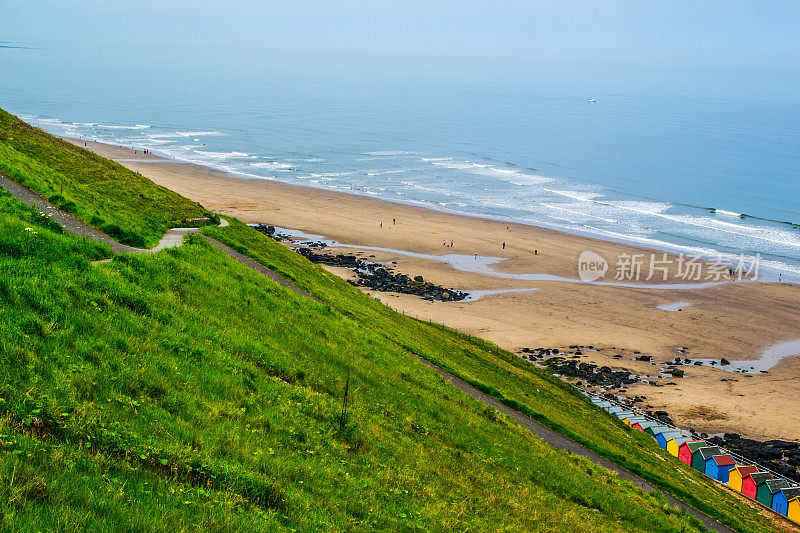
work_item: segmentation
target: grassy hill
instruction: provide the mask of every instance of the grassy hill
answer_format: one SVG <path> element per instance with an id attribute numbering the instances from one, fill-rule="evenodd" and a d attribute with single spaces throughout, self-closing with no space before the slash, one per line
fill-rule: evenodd
<path id="1" fill-rule="evenodd" d="M 112 256 L 109 248 L 63 232 L 49 220 L 0 191 L 0 523 L 5 530 L 83 529 L 140 531 L 211 530 L 215 531 L 388 529 L 425 530 L 693 531 L 702 529 L 696 519 L 668 507 L 662 495 L 646 493 L 582 458 L 552 449 L 508 419 L 449 385 L 413 355 L 420 355 L 675 494 L 740 531 L 764 531 L 770 524 L 747 506 L 670 457 L 650 440 L 596 409 L 568 387 L 484 341 L 397 314 L 321 268 L 231 218 L 229 228 L 206 227 L 202 230 L 286 277 L 324 302 L 319 304 L 282 287 L 214 249 L 202 236 L 188 236 L 185 246 L 151 255 L 120 255 L 103 264 L 90 262 Z M 128 205 L 117 220 L 129 220 L 131 228 L 167 227 L 178 200 L 140 212 Z M 52 140 L 45 150 L 52 159 L 69 161 L 62 148 L 82 161 L 80 150 Z M 100 211 L 98 196 L 86 194 L 74 212 L 82 219 Z M 67 167 L 46 177 L 54 188 L 80 169 Z M 145 180 L 136 184 L 149 199 L 163 191 Z M 0 134 L 0 155 L 14 150 Z M 0 157 L 4 172 L 18 163 Z M 341 416 L 347 389 L 347 417 Z M 35 149 L 25 157 L 36 163 Z"/>
<path id="2" fill-rule="evenodd" d="M 33 127 L 0 109 L 0 171 L 44 197 L 113 237 L 119 242 L 136 247 L 153 247 L 168 228 L 180 225 L 186 220 L 211 216 L 200 205 L 162 187 L 116 163 L 54 137 L 39 129 Z"/>

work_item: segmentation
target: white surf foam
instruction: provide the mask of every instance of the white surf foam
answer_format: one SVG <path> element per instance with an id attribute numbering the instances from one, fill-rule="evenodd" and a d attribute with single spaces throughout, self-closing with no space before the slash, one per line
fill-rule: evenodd
<path id="1" fill-rule="evenodd" d="M 385 151 L 378 151 L 366 152 L 362 155 L 372 156 L 383 157 L 391 156 L 412 155 L 418 154 L 416 152 L 397 150 L 387 150 Z"/>
<path id="2" fill-rule="evenodd" d="M 132 125 L 112 125 L 96 124 L 97 128 L 113 130 L 139 130 L 148 129 L 152 127 L 149 125 L 136 124 L 131 126 Z"/>
<path id="3" fill-rule="evenodd" d="M 733 212 L 720 209 L 715 209 L 715 213 L 718 214 L 727 216 L 732 217 L 741 218 L 743 215 L 740 213 Z"/>
<path id="4" fill-rule="evenodd" d="M 222 136 L 226 134 L 218 131 L 177 131 L 176 133 L 181 136 L 186 137 L 193 137 L 214 136 Z"/>
<path id="5" fill-rule="evenodd" d="M 258 162 L 254 163 L 250 163 L 250 166 L 256 168 L 262 168 L 269 169 L 275 171 L 285 171 L 294 170 L 293 166 L 289 164 L 277 162 Z"/>
<path id="6" fill-rule="evenodd" d="M 397 169 L 397 170 L 375 171 L 365 173 L 369 176 L 377 176 L 391 174 L 396 174 L 408 172 L 414 169 Z"/>

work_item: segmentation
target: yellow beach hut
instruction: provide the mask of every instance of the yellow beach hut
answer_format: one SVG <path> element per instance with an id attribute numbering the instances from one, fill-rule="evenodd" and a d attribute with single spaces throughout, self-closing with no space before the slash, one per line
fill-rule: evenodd
<path id="1" fill-rule="evenodd" d="M 741 493 L 742 487 L 743 479 L 748 476 L 758 471 L 757 466 L 737 466 L 731 470 L 728 483 L 729 487 Z"/>
<path id="2" fill-rule="evenodd" d="M 677 458 L 679 455 L 679 450 L 682 443 L 692 441 L 692 438 L 687 436 L 678 436 L 680 437 L 675 437 L 668 440 L 666 448 L 669 453 Z"/>
<path id="3" fill-rule="evenodd" d="M 796 497 L 788 502 L 787 514 L 787 518 L 797 523 L 800 523 L 800 497 Z"/>

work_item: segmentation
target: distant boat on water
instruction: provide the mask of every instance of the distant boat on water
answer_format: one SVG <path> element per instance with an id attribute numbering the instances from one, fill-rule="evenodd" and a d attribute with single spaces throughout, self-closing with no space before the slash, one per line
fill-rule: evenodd
<path id="1" fill-rule="evenodd" d="M 588 98 L 588 102 L 591 103 L 595 103 L 596 101 L 596 99 L 594 98 Z"/>

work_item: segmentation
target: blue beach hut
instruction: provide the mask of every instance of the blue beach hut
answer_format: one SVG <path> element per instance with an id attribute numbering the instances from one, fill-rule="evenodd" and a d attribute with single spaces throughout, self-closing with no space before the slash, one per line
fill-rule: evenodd
<path id="1" fill-rule="evenodd" d="M 669 429 L 655 434 L 655 438 L 658 444 L 661 448 L 666 449 L 667 447 L 667 441 L 673 438 L 681 437 L 681 432 L 670 428 Z"/>
<path id="2" fill-rule="evenodd" d="M 781 515 L 786 516 L 788 511 L 788 502 L 794 498 L 800 496 L 800 487 L 794 487 L 790 488 L 781 489 L 773 495 L 772 509 Z"/>
<path id="3" fill-rule="evenodd" d="M 730 472 L 735 466 L 735 462 L 732 456 L 728 454 L 723 455 L 716 455 L 712 456 L 706 460 L 705 473 L 708 476 L 716 480 L 726 484 L 728 483 Z"/>

